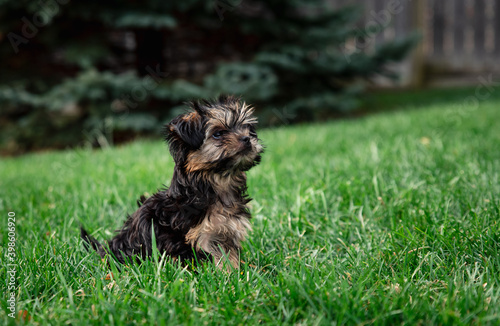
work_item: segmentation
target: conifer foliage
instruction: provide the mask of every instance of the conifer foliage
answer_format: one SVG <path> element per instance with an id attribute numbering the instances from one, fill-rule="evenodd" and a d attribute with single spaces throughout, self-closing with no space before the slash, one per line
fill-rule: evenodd
<path id="1" fill-rule="evenodd" d="M 44 147 L 62 147 L 79 144 L 83 141 L 102 145 L 127 139 L 134 135 L 160 131 L 163 123 L 180 112 L 184 101 L 215 96 L 221 93 L 239 94 L 259 108 L 262 123 L 267 124 L 324 118 L 336 112 L 352 110 L 358 106 L 356 97 L 361 89 L 359 81 L 385 72 L 386 63 L 402 59 L 415 42 L 411 38 L 385 44 L 370 51 L 345 52 L 345 43 L 361 37 L 356 25 L 360 12 L 359 8 L 332 9 L 325 0 L 300 1 L 296 0 L 216 0 L 212 1 L 196 0 L 171 1 L 157 0 L 134 1 L 22 0 L 0 0 L 0 117 L 1 149 L 12 152 Z"/>

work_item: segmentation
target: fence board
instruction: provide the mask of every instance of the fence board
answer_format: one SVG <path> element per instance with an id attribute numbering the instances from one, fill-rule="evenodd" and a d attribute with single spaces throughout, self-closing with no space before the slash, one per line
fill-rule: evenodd
<path id="1" fill-rule="evenodd" d="M 466 10 L 465 0 L 454 0 L 453 23 L 453 28 L 454 40 L 453 53 L 457 56 L 463 56 L 465 52 L 465 27 L 466 17 L 465 8 Z"/>
<path id="2" fill-rule="evenodd" d="M 500 73 L 500 0 L 399 0 L 401 10 L 396 13 L 389 13 L 389 7 L 392 2 L 388 0 L 350 0 L 348 5 L 360 5 L 364 11 L 364 15 L 358 23 L 359 28 L 368 33 L 368 39 L 362 44 L 358 44 L 358 48 L 364 51 L 371 51 L 374 45 L 379 45 L 385 42 L 406 37 L 416 29 L 420 31 L 423 37 L 422 42 L 414 52 L 413 56 L 396 68 L 403 72 L 408 69 L 408 62 L 413 68 L 413 76 L 419 75 L 414 69 L 421 69 L 425 66 L 430 67 L 426 71 L 432 74 L 446 74 L 450 72 L 475 76 L 479 71 L 484 71 Z M 334 4 L 338 6 L 346 4 L 345 0 L 337 0 Z M 377 26 L 383 25 L 386 29 L 382 32 L 377 31 Z M 386 27 L 387 14 L 389 14 L 390 25 Z"/>
<path id="3" fill-rule="evenodd" d="M 485 0 L 474 0 L 474 20 L 473 24 L 474 36 L 474 53 L 480 55 L 485 53 L 485 33 L 486 19 L 485 4 Z"/>
<path id="4" fill-rule="evenodd" d="M 376 45 L 381 45 L 384 41 L 384 37 L 385 29 L 387 29 L 391 18 L 388 14 L 384 7 L 384 2 L 386 1 L 380 0 L 374 0 L 374 2 L 368 19 L 375 22 L 379 28 L 375 41 Z"/>
<path id="5" fill-rule="evenodd" d="M 498 60 L 499 59 L 500 53 L 500 1 L 496 0 L 494 3 L 494 16 L 493 20 L 494 30 L 494 53 Z"/>
<path id="6" fill-rule="evenodd" d="M 445 5 L 443 1 L 439 0 L 434 0 L 432 5 L 433 15 L 433 22 L 432 26 L 433 36 L 433 54 L 442 56 L 444 53 L 444 42 L 445 20 Z"/>
<path id="7" fill-rule="evenodd" d="M 411 3 L 406 2 L 401 5 L 401 12 L 397 13 L 394 17 L 394 34 L 396 39 L 401 39 L 409 35 L 412 31 L 412 25 L 414 24 L 413 20 L 413 16 L 411 10 Z"/>

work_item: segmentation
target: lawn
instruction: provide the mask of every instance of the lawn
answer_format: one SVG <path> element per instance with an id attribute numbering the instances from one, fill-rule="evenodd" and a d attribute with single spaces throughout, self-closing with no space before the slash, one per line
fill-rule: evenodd
<path id="1" fill-rule="evenodd" d="M 465 91 L 462 98 L 369 116 L 358 120 L 348 120 L 261 130 L 259 134 L 267 148 L 261 164 L 249 172 L 249 192 L 252 197 L 253 230 L 243 247 L 241 269 L 230 273 L 218 271 L 210 263 L 194 268 L 184 268 L 167 259 L 160 264 L 150 260 L 118 270 L 103 264 L 96 254 L 84 251 L 79 239 L 79 227 L 82 223 L 100 240 L 111 237 L 141 194 L 154 192 L 170 180 L 173 164 L 165 145 L 159 141 L 142 141 L 106 150 L 84 150 L 35 154 L 0 161 L 1 258 L 0 275 L 6 280 L 8 211 L 16 215 L 16 298 L 20 321 L 41 325 L 56 324 L 85 325 L 174 324 L 317 324 L 500 325 L 500 99 L 492 97 L 476 106 L 465 100 Z M 8 315 L 6 281 L 0 285 L 1 306 L 0 317 L 3 324 L 15 323 Z"/>

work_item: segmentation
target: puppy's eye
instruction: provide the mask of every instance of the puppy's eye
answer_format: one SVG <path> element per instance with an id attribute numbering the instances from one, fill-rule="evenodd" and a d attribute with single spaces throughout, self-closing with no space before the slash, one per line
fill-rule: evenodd
<path id="1" fill-rule="evenodd" d="M 222 130 L 220 131 L 218 131 L 213 134 L 212 137 L 217 140 L 221 138 L 221 136 L 226 132 Z"/>

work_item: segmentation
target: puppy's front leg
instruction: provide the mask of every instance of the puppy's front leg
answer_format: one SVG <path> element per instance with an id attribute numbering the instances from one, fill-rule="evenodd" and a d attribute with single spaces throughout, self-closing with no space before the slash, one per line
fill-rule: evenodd
<path id="1" fill-rule="evenodd" d="M 222 233 L 214 232 L 213 228 L 209 228 L 206 224 L 202 224 L 192 229 L 187 233 L 186 238 L 187 243 L 190 243 L 193 247 L 198 248 L 211 255 L 215 264 L 221 269 L 223 269 L 224 265 L 229 272 L 231 268 L 223 263 L 228 258 L 230 265 L 234 268 L 239 268 L 239 248 L 226 234 Z"/>
<path id="2" fill-rule="evenodd" d="M 214 262 L 219 269 L 224 269 L 224 266 L 227 271 L 231 271 L 231 267 L 235 269 L 239 269 L 239 248 L 233 247 L 227 244 L 222 244 L 216 240 L 210 242 L 209 248 L 209 252 L 213 258 Z M 227 265 L 226 259 L 228 260 L 231 266 Z"/>

